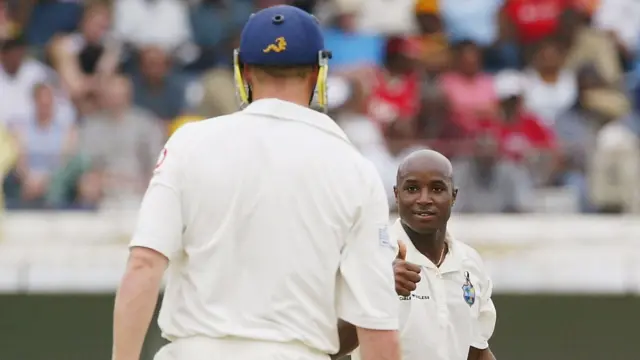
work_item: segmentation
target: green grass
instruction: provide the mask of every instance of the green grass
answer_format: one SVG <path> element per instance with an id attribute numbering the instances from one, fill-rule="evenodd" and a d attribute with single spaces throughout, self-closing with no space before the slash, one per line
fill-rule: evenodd
<path id="1" fill-rule="evenodd" d="M 628 360 L 639 359 L 637 344 L 640 332 L 636 326 L 640 317 L 640 297 L 540 296 L 496 295 L 494 299 L 498 310 L 498 324 L 491 346 L 499 360 Z M 106 360 L 110 359 L 113 296 L 97 296 L 81 295 L 55 296 L 0 295 L 0 360 Z M 155 322 L 147 342 L 142 360 L 151 360 L 155 352 L 163 343 Z"/>

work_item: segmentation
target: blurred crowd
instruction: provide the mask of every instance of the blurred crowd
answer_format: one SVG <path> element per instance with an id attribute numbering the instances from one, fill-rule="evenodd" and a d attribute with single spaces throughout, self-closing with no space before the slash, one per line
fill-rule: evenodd
<path id="1" fill-rule="evenodd" d="M 325 28 L 326 45 L 332 54 L 329 84 L 330 113 L 364 155 L 375 163 L 384 181 L 392 207 L 396 165 L 405 154 L 419 148 L 433 148 L 451 157 L 460 196 L 454 210 L 467 213 L 550 212 L 614 213 L 640 212 L 640 92 L 636 74 L 640 51 L 640 1 L 629 0 L 157 0 L 0 0 L 0 177 L 3 181 L 4 204 L 10 209 L 92 209 L 136 204 L 141 199 L 165 139 L 182 124 L 237 111 L 232 64 L 232 49 L 237 47 L 241 29 L 252 11 L 285 2 L 314 13 Z"/>

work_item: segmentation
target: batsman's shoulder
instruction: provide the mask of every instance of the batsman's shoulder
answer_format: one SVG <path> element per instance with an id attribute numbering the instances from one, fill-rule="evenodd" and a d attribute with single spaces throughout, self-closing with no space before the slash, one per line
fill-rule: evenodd
<path id="1" fill-rule="evenodd" d="M 346 153 L 343 160 L 348 162 L 349 169 L 347 174 L 343 174 L 348 177 L 351 182 L 356 182 L 361 189 L 365 192 L 365 196 L 370 196 L 371 192 L 379 186 L 382 186 L 379 174 L 372 162 L 358 154 Z"/>
<path id="2" fill-rule="evenodd" d="M 373 162 L 362 155 L 361 152 L 354 148 L 352 152 L 350 149 L 349 153 L 351 162 L 354 164 L 354 169 L 360 173 L 370 179 L 372 175 L 379 176 L 376 168 Z"/>
<path id="3" fill-rule="evenodd" d="M 228 116 L 221 116 L 187 123 L 179 127 L 172 135 L 169 139 L 168 144 L 180 144 L 180 146 L 197 143 L 209 132 L 219 123 L 222 118 L 229 117 Z"/>
<path id="4" fill-rule="evenodd" d="M 189 157 L 194 148 L 202 141 L 204 133 L 205 132 L 201 131 L 203 124 L 199 121 L 185 124 L 179 127 L 168 139 L 164 147 L 162 156 L 166 156 L 183 160 Z"/>
<path id="5" fill-rule="evenodd" d="M 200 121 L 187 123 L 181 126 L 169 137 L 169 142 L 179 143 L 177 142 L 186 142 L 190 139 L 194 138 L 198 132 L 198 129 L 202 127 L 202 122 L 206 120 Z"/>

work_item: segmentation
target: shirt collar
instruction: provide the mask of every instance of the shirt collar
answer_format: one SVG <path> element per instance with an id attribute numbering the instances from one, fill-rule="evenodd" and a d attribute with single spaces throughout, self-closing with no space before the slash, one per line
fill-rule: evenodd
<path id="1" fill-rule="evenodd" d="M 270 117 L 283 120 L 288 120 L 306 124 L 316 128 L 339 138 L 350 144 L 351 143 L 346 135 L 340 127 L 327 115 L 297 104 L 273 98 L 261 99 L 253 102 L 242 111 L 246 113 Z"/>
<path id="2" fill-rule="evenodd" d="M 398 218 L 393 226 L 394 232 L 407 247 L 406 261 L 425 267 L 435 270 L 438 269 L 440 273 L 456 272 L 462 269 L 463 257 L 457 242 L 453 237 L 450 232 L 447 232 L 445 240 L 448 246 L 448 251 L 443 262 L 439 268 L 428 258 L 418 251 L 409 238 L 401 223 L 401 219 Z"/>

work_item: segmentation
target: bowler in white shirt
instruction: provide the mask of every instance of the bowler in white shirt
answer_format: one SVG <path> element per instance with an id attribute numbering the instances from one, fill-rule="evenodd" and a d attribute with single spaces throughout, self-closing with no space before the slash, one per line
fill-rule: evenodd
<path id="1" fill-rule="evenodd" d="M 492 284 L 478 253 L 469 246 L 457 240 L 447 230 L 447 225 L 457 193 L 454 184 L 451 163 L 446 157 L 432 150 L 422 150 L 413 153 L 406 158 L 398 169 L 395 192 L 399 214 L 399 218 L 390 230 L 391 236 L 398 240 L 398 254 L 394 267 L 400 310 L 400 332 L 403 360 L 495 360 L 488 343 L 494 330 L 496 319 L 496 310 L 491 300 Z M 357 345 L 357 340 L 347 323 L 341 322 L 341 355 L 347 353 Z M 358 349 L 351 355 L 354 360 L 361 359 Z"/>

